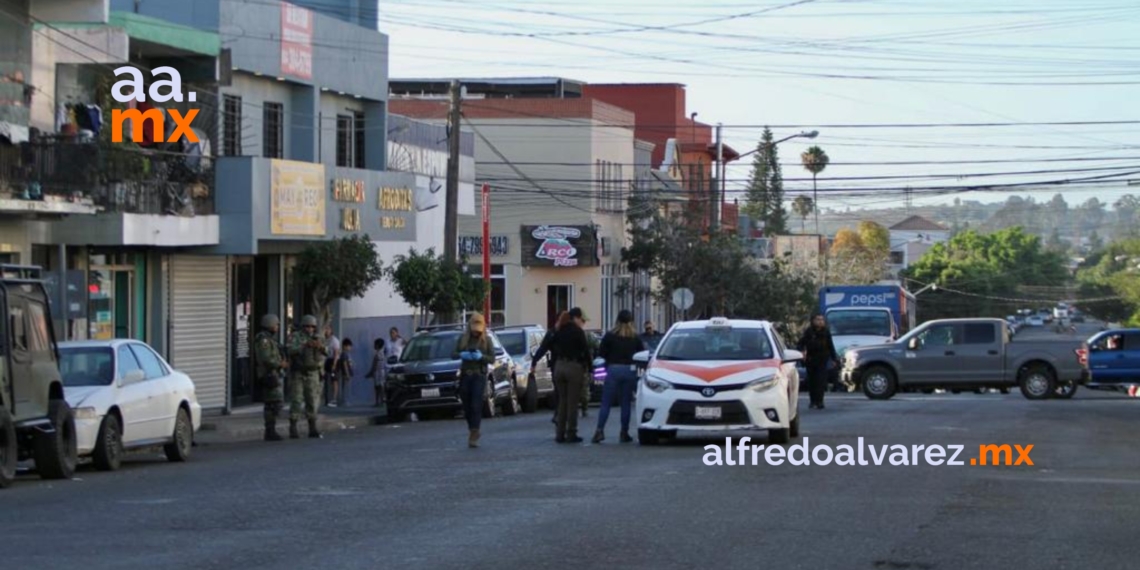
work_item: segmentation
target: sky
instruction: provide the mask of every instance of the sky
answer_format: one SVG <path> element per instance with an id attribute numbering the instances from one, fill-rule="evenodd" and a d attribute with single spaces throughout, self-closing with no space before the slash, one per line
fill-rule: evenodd
<path id="1" fill-rule="evenodd" d="M 1000 185 L 1048 184 L 1015 190 L 1044 202 L 1060 191 L 1072 206 L 1094 197 L 1110 204 L 1125 193 L 1140 194 L 1140 6 L 1136 0 L 708 0 L 702 3 L 665 0 L 489 0 L 380 0 L 381 31 L 390 35 L 390 77 L 492 77 L 557 76 L 590 82 L 675 82 L 687 85 L 688 111 L 707 124 L 724 123 L 725 142 L 740 152 L 755 148 L 763 125 L 772 125 L 776 139 L 813 128 L 820 133 L 812 142 L 796 138 L 779 146 L 788 196 L 811 191 L 810 177 L 799 164 L 799 155 L 810 143 L 824 148 L 832 163 L 818 179 L 822 209 L 902 207 L 905 187 L 913 188 L 913 205 L 962 200 L 1003 201 L 1010 195 Z M 750 171 L 747 164 L 733 165 L 727 175 L 728 199 L 741 197 Z M 990 184 L 999 188 L 961 193 L 964 187 Z"/>

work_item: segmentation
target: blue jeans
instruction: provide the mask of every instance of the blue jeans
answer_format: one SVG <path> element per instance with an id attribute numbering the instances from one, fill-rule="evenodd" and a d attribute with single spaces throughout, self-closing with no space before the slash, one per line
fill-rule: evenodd
<path id="1" fill-rule="evenodd" d="M 621 431 L 628 431 L 631 417 L 633 396 L 636 388 L 638 377 L 636 371 L 632 370 L 630 365 L 609 365 L 607 369 L 607 374 L 603 389 L 602 399 L 600 407 L 597 430 L 604 430 L 610 411 L 611 406 L 615 399 L 619 399 L 621 408 Z"/>
<path id="2" fill-rule="evenodd" d="M 461 377 L 459 385 L 459 395 L 461 399 L 464 416 L 467 421 L 469 429 L 480 429 L 486 389 L 486 379 L 480 374 L 468 374 Z"/>

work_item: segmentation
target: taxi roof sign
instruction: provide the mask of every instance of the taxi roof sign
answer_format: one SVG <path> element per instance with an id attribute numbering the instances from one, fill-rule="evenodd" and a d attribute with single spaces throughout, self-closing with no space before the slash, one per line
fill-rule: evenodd
<path id="1" fill-rule="evenodd" d="M 731 328 L 731 325 L 729 319 L 722 317 L 715 317 L 710 319 L 706 327 L 707 328 Z"/>

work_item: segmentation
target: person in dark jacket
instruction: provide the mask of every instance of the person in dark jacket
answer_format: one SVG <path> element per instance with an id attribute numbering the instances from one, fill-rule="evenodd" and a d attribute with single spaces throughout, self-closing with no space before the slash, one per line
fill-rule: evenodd
<path id="1" fill-rule="evenodd" d="M 583 384 L 586 378 L 586 373 L 591 367 L 591 352 L 587 334 L 582 328 L 583 314 L 581 308 L 574 308 L 569 311 L 570 320 L 557 330 L 552 338 L 552 350 L 556 364 L 554 372 L 554 382 L 559 395 L 558 414 L 556 424 L 556 441 L 560 443 L 579 443 L 584 440 L 577 436 L 578 410 Z"/>
<path id="2" fill-rule="evenodd" d="M 570 321 L 569 311 L 562 311 L 557 318 L 553 328 L 547 331 L 532 359 L 532 369 L 534 362 L 538 362 L 543 358 L 549 356 L 550 358 L 548 365 L 551 372 L 551 376 L 553 379 L 556 363 L 553 352 L 551 352 L 554 334 L 561 327 L 565 324 Z M 551 406 L 555 409 L 551 421 L 556 424 L 558 412 L 557 413 L 559 394 L 558 396 L 557 384 L 554 390 L 550 397 L 551 401 Z"/>
<path id="3" fill-rule="evenodd" d="M 628 443 L 633 441 L 629 433 L 633 395 L 638 379 L 635 363 L 633 359 L 634 355 L 647 349 L 645 342 L 639 337 L 633 324 L 633 314 L 628 310 L 621 310 L 618 315 L 616 326 L 602 337 L 597 355 L 605 361 L 607 373 L 604 385 L 597 426 L 592 442 L 596 444 L 605 440 L 604 432 L 614 397 L 620 398 L 621 420 L 620 443 Z"/>
<path id="4" fill-rule="evenodd" d="M 831 362 L 838 366 L 839 358 L 823 314 L 815 314 L 812 318 L 811 324 L 804 332 L 797 345 L 797 349 L 805 353 L 805 366 L 807 370 L 810 399 L 810 408 L 824 409 L 824 398 L 828 377 L 828 366 Z"/>

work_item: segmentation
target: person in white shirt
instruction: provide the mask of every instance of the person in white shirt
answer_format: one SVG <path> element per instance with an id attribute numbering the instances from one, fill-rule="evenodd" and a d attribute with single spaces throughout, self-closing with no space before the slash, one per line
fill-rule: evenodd
<path id="1" fill-rule="evenodd" d="M 336 407 L 339 400 L 339 384 L 336 380 L 336 372 L 341 350 L 341 344 L 338 338 L 334 335 L 331 325 L 326 325 L 324 330 L 325 344 L 328 351 L 328 355 L 325 365 L 325 392 L 326 406 L 331 407 Z"/>

